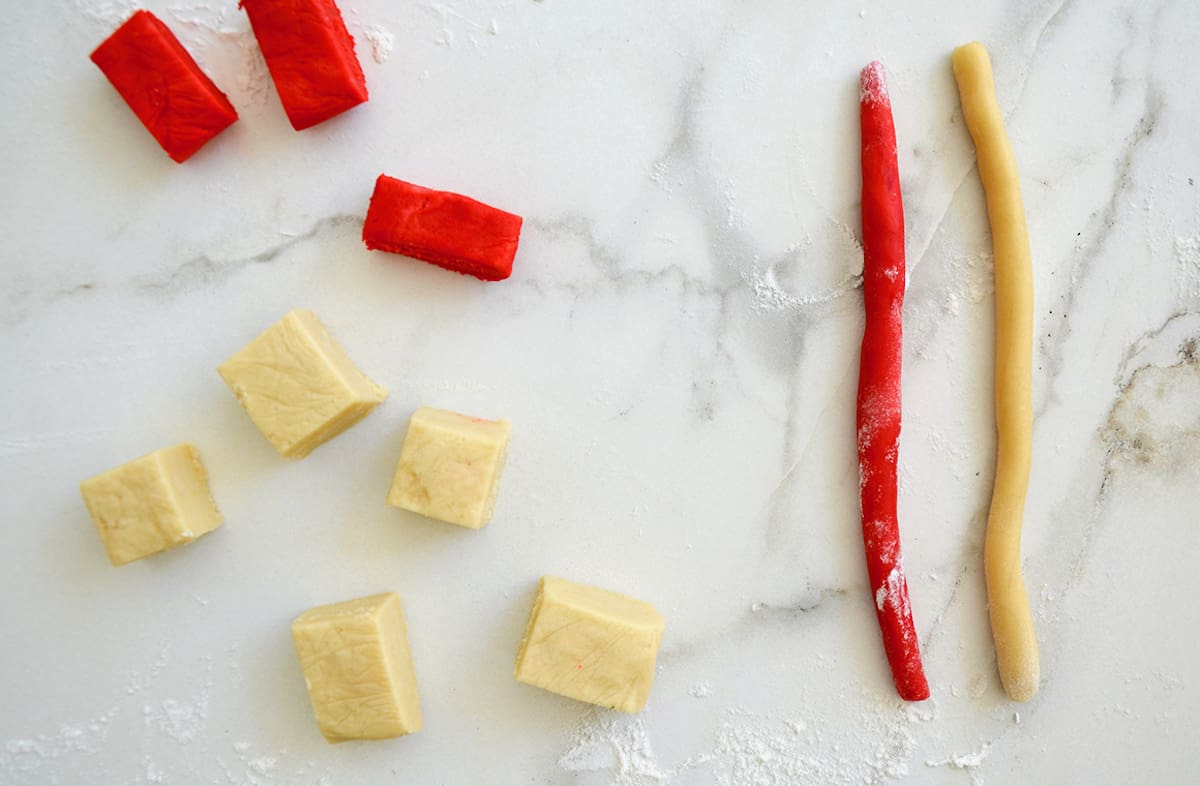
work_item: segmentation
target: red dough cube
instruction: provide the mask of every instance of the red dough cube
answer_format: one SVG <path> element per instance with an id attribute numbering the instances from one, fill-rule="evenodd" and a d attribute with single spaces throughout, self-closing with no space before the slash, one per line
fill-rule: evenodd
<path id="1" fill-rule="evenodd" d="M 246 12 L 287 115 L 295 130 L 302 130 L 322 122 L 368 100 L 365 79 L 354 50 L 354 44 L 334 0 L 242 0 L 239 4 Z"/>
<path id="2" fill-rule="evenodd" d="M 406 255 L 485 280 L 501 280 L 510 277 L 523 220 L 520 216 L 512 214 L 458 194 L 432 190 L 383 175 L 379 175 L 363 227 L 363 240 L 368 248 Z"/>
<path id="3" fill-rule="evenodd" d="M 92 52 L 91 59 L 101 70 L 148 130 L 174 161 L 183 162 L 219 133 L 237 120 L 237 113 L 227 98 L 199 68 L 193 59 L 166 26 L 150 12 L 139 10 Z"/>

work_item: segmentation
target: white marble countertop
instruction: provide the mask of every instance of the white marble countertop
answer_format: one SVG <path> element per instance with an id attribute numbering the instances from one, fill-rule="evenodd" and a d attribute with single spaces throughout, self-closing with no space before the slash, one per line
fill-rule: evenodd
<path id="1" fill-rule="evenodd" d="M 1194 65 L 1200 8 L 1195 2 L 863 3 L 467 0 L 342 0 L 372 92 L 369 104 L 303 134 L 290 129 L 234 0 L 148 0 L 235 103 L 242 119 L 183 166 L 169 161 L 86 57 L 132 6 L 122 0 L 7 3 L 0 20 L 5 112 L 0 119 L 2 266 L 0 500 L 4 641 L 0 651 L 0 784 L 377 784 L 1184 783 L 1194 778 L 1200 725 L 1200 538 L 1194 492 L 1200 476 L 1200 162 Z M 974 38 L 988 44 L 1022 177 L 1036 267 L 1035 458 L 1025 526 L 1025 565 L 1044 662 L 1041 694 L 1016 706 L 1001 693 L 986 618 L 980 551 L 993 467 L 990 246 L 981 190 L 948 61 L 951 48 Z M 875 57 L 890 67 L 909 233 L 900 512 L 912 600 L 934 696 L 903 707 L 890 683 L 865 578 L 858 518 L 853 408 L 861 327 L 857 71 Z M 287 624 L 306 607 L 390 589 L 405 597 L 427 728 L 409 739 L 330 746 L 316 732 Z M 514 682 L 511 668 L 538 576 L 546 572 L 602 585 L 654 602 L 668 620 L 657 683 L 643 715 L 612 715 Z M 214 367 L 292 307 L 311 307 L 391 398 L 367 420 L 298 463 L 280 460 L 238 407 Z M 109 566 L 76 489 L 80 479 L 182 439 L 201 448 L 226 525 L 196 544 L 118 569 Z M 422 403 L 511 420 L 515 433 L 494 523 L 478 533 L 390 509 L 383 501 L 408 415 Z M 378 173 L 468 194 L 527 217 L 513 278 L 491 285 L 362 247 L 358 231 Z"/>

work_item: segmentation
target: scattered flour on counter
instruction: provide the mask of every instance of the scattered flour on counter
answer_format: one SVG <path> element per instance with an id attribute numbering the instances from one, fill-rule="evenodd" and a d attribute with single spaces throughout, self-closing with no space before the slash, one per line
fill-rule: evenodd
<path id="1" fill-rule="evenodd" d="M 379 25 L 367 25 L 362 30 L 362 34 L 370 46 L 372 56 L 376 63 L 383 64 L 390 58 L 394 48 L 394 36 L 390 31 Z"/>
<path id="2" fill-rule="evenodd" d="M 191 702 L 182 702 L 172 699 L 164 699 L 157 707 L 146 703 L 143 708 L 145 728 L 157 730 L 182 745 L 192 742 L 205 728 L 207 724 L 209 701 L 207 689 Z"/>
<path id="3" fill-rule="evenodd" d="M 79 14 L 86 18 L 96 22 L 101 22 L 114 27 L 123 22 L 137 10 L 140 5 L 134 0 L 73 0 L 73 5 Z"/>
<path id="4" fill-rule="evenodd" d="M 888 705 L 864 715 L 850 738 L 830 735 L 802 719 L 766 716 L 735 707 L 726 709 L 710 746 L 669 767 L 656 758 L 644 718 L 623 718 L 599 712 L 589 715 L 576 731 L 569 750 L 558 760 L 561 768 L 572 773 L 608 773 L 612 786 L 644 786 L 673 783 L 686 773 L 703 773 L 705 781 L 727 786 L 785 786 L 798 783 L 819 783 L 834 786 L 868 786 L 882 784 L 909 775 L 908 764 L 918 744 L 912 732 L 913 725 L 935 718 L 931 710 Z"/>
<path id="5" fill-rule="evenodd" d="M 166 773 L 159 769 L 148 755 L 147 756 L 143 758 L 143 765 L 145 769 L 144 776 L 146 784 L 162 784 L 169 783 L 169 778 Z"/>
<path id="6" fill-rule="evenodd" d="M 935 767 L 950 766 L 959 769 L 967 769 L 979 767 L 987 757 L 989 746 L 985 744 L 980 750 L 972 753 L 955 755 L 942 759 L 935 760 L 931 759 L 926 761 L 926 765 L 930 767 Z"/>
<path id="7" fill-rule="evenodd" d="M 182 702 L 170 697 L 155 703 L 144 703 L 142 709 L 144 729 L 160 732 L 182 746 L 191 742 L 207 727 L 208 710 L 213 683 L 211 658 L 204 658 L 206 681 L 202 690 L 188 702 Z M 149 670 L 149 678 L 144 680 L 136 674 L 127 692 L 143 692 L 147 685 L 157 680 L 171 660 L 169 647 L 163 647 Z"/>
<path id="8" fill-rule="evenodd" d="M 828 290 L 813 296 L 803 297 L 786 292 L 779 283 L 775 267 L 771 266 L 764 269 L 752 266 L 751 271 L 743 273 L 743 278 L 751 288 L 754 295 L 754 308 L 759 311 L 781 311 L 798 309 L 835 300 L 848 291 L 861 285 L 861 274 L 850 275 Z"/>
<path id="9" fill-rule="evenodd" d="M 136 669 L 130 673 L 129 681 L 126 686 L 126 692 L 129 696 L 144 691 L 148 684 L 154 681 L 166 667 L 170 659 L 170 652 L 169 647 L 163 646 L 148 669 Z"/>
<path id="10" fill-rule="evenodd" d="M 712 687 L 710 683 L 705 681 L 692 686 L 689 690 L 689 694 L 695 698 L 701 699 L 710 697 L 712 694 Z"/>
<path id="11" fill-rule="evenodd" d="M 641 786 L 645 784 L 662 783 L 678 774 L 659 768 L 646 731 L 645 721 L 641 718 L 619 719 L 597 713 L 588 716 L 575 733 L 571 748 L 559 758 L 559 766 L 569 772 L 609 772 L 613 775 L 612 786 Z"/>
<path id="12" fill-rule="evenodd" d="M 1189 264 L 1195 267 L 1200 267 L 1200 236 L 1194 237 L 1177 237 L 1175 241 L 1175 250 L 1181 261 Z"/>
<path id="13" fill-rule="evenodd" d="M 925 762 L 928 767 L 949 767 L 970 772 L 970 781 L 973 786 L 982 786 L 983 778 L 977 770 L 983 763 L 987 756 L 990 745 L 986 743 L 977 751 L 972 753 L 955 755 L 941 759 L 930 759 Z"/>
<path id="14" fill-rule="evenodd" d="M 736 229 L 744 229 L 746 221 L 745 213 L 738 205 L 734 191 L 731 189 L 727 189 L 722 194 L 725 205 L 725 216 L 726 224 L 729 228 Z"/>
<path id="15" fill-rule="evenodd" d="M 972 305 L 981 304 L 994 290 L 993 257 L 989 251 L 984 253 L 954 257 L 951 262 L 948 279 L 950 283 L 945 289 L 946 294 L 942 307 L 947 316 L 958 316 L 963 300 Z"/>
<path id="16" fill-rule="evenodd" d="M 716 783 L 726 786 L 740 786 L 744 784 L 760 784 L 768 786 L 796 783 L 808 775 L 814 775 L 816 761 L 805 756 L 801 751 L 800 726 L 758 717 L 743 711 L 731 711 L 730 716 L 742 716 L 738 721 L 724 723 L 718 733 L 714 751 Z"/>
<path id="17" fill-rule="evenodd" d="M 653 164 L 650 175 L 650 180 L 658 185 L 665 194 L 672 194 L 672 187 L 667 178 L 669 170 L 669 166 L 666 161 L 659 160 Z"/>
<path id="18" fill-rule="evenodd" d="M 247 765 L 253 772 L 261 776 L 269 776 L 276 768 L 278 761 L 277 757 L 267 756 L 259 756 L 250 760 Z"/>
<path id="19" fill-rule="evenodd" d="M 272 88 L 269 73 L 246 16 L 235 4 L 218 4 L 201 1 L 171 6 L 168 11 L 171 27 L 208 75 L 212 76 L 219 63 L 224 69 L 228 55 L 209 56 L 209 50 L 214 47 L 220 48 L 235 47 L 237 52 L 236 61 L 231 61 L 226 69 L 231 75 L 236 91 L 229 91 L 249 105 L 260 106 L 265 104 Z M 220 86 L 224 89 L 229 86 L 221 81 Z"/>
<path id="20" fill-rule="evenodd" d="M 910 727 L 920 717 L 908 710 L 889 708 L 864 715 L 860 723 L 861 735 L 850 739 L 828 738 L 821 730 L 802 720 L 774 718 L 737 709 L 726 710 L 727 719 L 718 733 L 713 767 L 717 783 L 724 785 L 758 784 L 772 786 L 809 782 L 845 786 L 852 784 L 879 784 L 908 775 L 908 760 L 917 745 Z"/>
<path id="21" fill-rule="evenodd" d="M 327 786 L 331 783 L 331 776 L 326 773 L 315 772 L 316 766 L 313 761 L 289 760 L 287 749 L 280 749 L 270 754 L 258 752 L 249 742 L 235 742 L 232 747 L 237 756 L 238 763 L 228 762 L 218 755 L 217 761 L 228 783 L 240 786 L 292 786 L 300 783 Z"/>
<path id="22" fill-rule="evenodd" d="M 1176 237 L 1174 247 L 1178 262 L 1179 273 L 1183 294 L 1191 297 L 1200 296 L 1200 235 L 1191 237 Z"/>
<path id="23" fill-rule="evenodd" d="M 106 712 L 82 724 L 63 724 L 55 734 L 46 734 L 6 740 L 0 748 L 0 783 L 10 784 L 41 783 L 47 782 L 38 774 L 45 768 L 52 768 L 57 761 L 95 755 L 106 748 L 113 722 L 120 712 L 119 706 L 114 706 Z"/>
<path id="24" fill-rule="evenodd" d="M 131 670 L 132 682 L 113 687 L 120 696 L 110 709 L 90 720 L 59 723 L 54 733 L 30 733 L 0 741 L 0 784 L 7 786 L 41 786 L 72 783 L 125 784 L 218 783 L 243 786 L 332 786 L 333 776 L 326 767 L 288 755 L 288 751 L 256 749 L 251 742 L 239 741 L 219 752 L 211 746 L 221 733 L 207 718 L 215 685 L 213 656 L 202 656 L 192 663 L 174 664 L 165 645 L 147 662 Z M 199 674 L 203 679 L 197 693 L 185 701 L 157 695 L 158 684 L 196 679 Z M 236 673 L 233 656 L 237 648 L 229 647 L 230 673 Z"/>

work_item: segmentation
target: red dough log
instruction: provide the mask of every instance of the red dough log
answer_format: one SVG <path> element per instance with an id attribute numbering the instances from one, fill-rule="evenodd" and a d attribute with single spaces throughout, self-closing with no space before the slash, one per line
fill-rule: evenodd
<path id="1" fill-rule="evenodd" d="M 501 280 L 510 277 L 523 218 L 458 194 L 432 190 L 380 174 L 377 180 L 363 228 L 363 239 L 367 247 L 413 257 L 464 274 L 487 280 Z"/>
<path id="2" fill-rule="evenodd" d="M 904 242 L 904 223 L 894 126 L 884 67 L 875 61 L 862 70 L 860 83 L 863 255 L 864 259 L 863 284 L 866 319 L 861 354 L 857 409 L 857 443 L 860 466 L 862 525 L 868 573 L 886 654 L 899 695 L 909 701 L 925 700 L 931 695 L 922 665 L 903 566 L 897 511 L 897 465 L 901 418 L 902 311 L 906 280 Z"/>
<path id="3" fill-rule="evenodd" d="M 136 12 L 91 53 L 91 59 L 101 70 L 148 130 L 173 160 L 183 162 L 219 133 L 237 120 L 237 113 L 226 97 L 202 71 L 168 28 L 150 12 L 142 10 Z"/>
<path id="4" fill-rule="evenodd" d="M 246 12 L 288 118 L 295 130 L 304 130 L 369 100 L 363 72 L 355 53 L 353 40 L 346 28 L 339 9 L 333 0 L 242 0 L 239 4 Z"/>

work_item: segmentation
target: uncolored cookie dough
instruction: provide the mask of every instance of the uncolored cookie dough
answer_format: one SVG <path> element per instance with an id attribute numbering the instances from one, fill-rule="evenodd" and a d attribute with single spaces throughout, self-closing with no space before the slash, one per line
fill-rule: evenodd
<path id="1" fill-rule="evenodd" d="M 185 443 L 156 451 L 81 482 L 81 493 L 112 564 L 121 565 L 189 542 L 217 528 L 223 522 L 209 489 L 207 474 L 194 447 Z"/>
<path id="2" fill-rule="evenodd" d="M 993 493 L 986 532 L 984 560 L 989 612 L 999 672 L 1006 694 L 1015 701 L 1027 701 L 1036 694 L 1041 676 L 1036 635 L 1021 566 L 1021 532 L 1032 457 L 1032 364 L 1034 295 L 1031 252 L 1016 163 L 995 93 L 992 69 L 986 49 L 976 41 L 953 50 L 952 67 L 958 85 L 966 124 L 974 143 L 992 231 L 995 283 L 995 404 L 997 431 L 997 458 Z"/>
<path id="3" fill-rule="evenodd" d="M 477 529 L 487 524 L 491 518 L 506 454 L 511 428 L 509 422 L 485 420 L 423 406 L 411 418 L 387 501 L 390 505 L 443 521 Z"/>
<path id="4" fill-rule="evenodd" d="M 360 372 L 313 313 L 307 310 L 294 310 L 287 314 L 218 368 L 219 373 L 256 425 L 281 455 L 290 458 L 303 458 L 318 446 L 354 425 L 387 397 L 387 391 Z"/>
<path id="5" fill-rule="evenodd" d="M 541 580 L 531 616 L 517 659 L 515 674 L 517 680 L 578 700 L 630 713 L 640 712 L 645 705 L 653 683 L 656 658 L 664 627 L 663 618 L 652 605 L 606 590 L 548 576 Z"/>
<path id="6" fill-rule="evenodd" d="M 423 724 L 414 670 L 400 598 L 393 592 L 312 608 L 292 623 L 292 633 L 319 728 L 329 742 L 338 742 L 353 739 L 382 739 L 410 734 L 420 730 Z"/>

